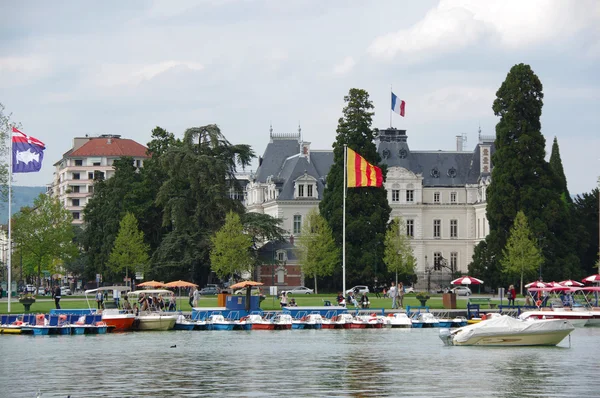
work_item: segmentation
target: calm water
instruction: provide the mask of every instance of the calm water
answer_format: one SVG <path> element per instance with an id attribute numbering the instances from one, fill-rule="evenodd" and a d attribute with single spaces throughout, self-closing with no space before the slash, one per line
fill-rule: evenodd
<path id="1" fill-rule="evenodd" d="M 39 389 L 43 397 L 67 397 L 207 396 L 401 396 L 424 397 L 470 396 L 517 397 L 600 396 L 600 328 L 577 328 L 572 334 L 571 346 L 566 338 L 559 347 L 517 348 L 444 347 L 436 329 L 412 330 L 333 330 L 225 332 L 213 331 L 124 333 L 95 336 L 0 336 L 0 397 L 35 397 Z"/>

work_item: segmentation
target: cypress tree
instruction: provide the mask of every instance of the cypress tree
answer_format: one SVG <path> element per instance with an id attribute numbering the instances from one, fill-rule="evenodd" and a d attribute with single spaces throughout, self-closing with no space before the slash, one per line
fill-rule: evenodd
<path id="1" fill-rule="evenodd" d="M 346 283 L 369 283 L 378 275 L 382 276 L 385 269 L 383 262 L 386 227 L 391 211 L 387 199 L 386 190 L 382 188 L 355 188 L 347 190 L 346 205 Z M 344 181 L 344 144 L 354 150 L 374 165 L 378 165 L 381 160 L 373 141 L 375 133 L 371 127 L 373 112 L 373 105 L 366 90 L 352 88 L 344 99 L 346 105 L 343 109 L 343 114 L 338 123 L 336 140 L 333 145 L 334 162 L 327 177 L 327 184 L 319 207 L 321 215 L 326 219 L 332 230 L 336 243 L 341 246 L 343 230 L 342 226 Z M 341 282 L 341 266 L 333 277 Z"/>
<path id="2" fill-rule="evenodd" d="M 556 137 L 554 137 L 553 145 L 549 162 L 551 169 L 559 181 L 559 186 L 561 197 L 566 203 L 572 203 L 572 199 L 569 193 L 563 167 L 562 162 L 560 155 L 558 143 Z"/>
<path id="3" fill-rule="evenodd" d="M 501 118 L 496 127 L 495 152 L 492 156 L 493 169 L 491 183 L 487 191 L 487 215 L 490 225 L 490 234 L 486 240 L 499 259 L 503 256 L 500 250 L 506 245 L 509 232 L 518 211 L 522 210 L 529 221 L 531 230 L 541 249 L 544 257 L 543 274 L 545 280 L 579 276 L 578 259 L 574 251 L 574 239 L 569 222 L 567 204 L 560 199 L 561 188 L 560 181 L 545 160 L 545 139 L 542 134 L 540 120 L 543 103 L 542 83 L 528 65 L 519 64 L 512 67 L 505 80 L 497 92 L 497 97 L 493 104 L 493 112 Z"/>

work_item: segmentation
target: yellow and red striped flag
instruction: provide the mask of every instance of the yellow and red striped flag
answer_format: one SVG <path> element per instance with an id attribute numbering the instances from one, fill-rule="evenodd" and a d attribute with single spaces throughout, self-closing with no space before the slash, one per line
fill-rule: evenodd
<path id="1" fill-rule="evenodd" d="M 347 185 L 349 188 L 360 187 L 381 187 L 383 182 L 382 171 L 380 168 L 371 164 L 353 150 L 347 147 Z"/>

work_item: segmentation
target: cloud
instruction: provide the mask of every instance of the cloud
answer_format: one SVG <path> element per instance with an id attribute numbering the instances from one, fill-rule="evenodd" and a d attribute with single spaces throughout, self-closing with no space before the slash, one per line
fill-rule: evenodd
<path id="1" fill-rule="evenodd" d="M 492 116 L 491 105 L 495 97 L 495 89 L 483 86 L 468 86 L 447 86 L 417 97 L 414 101 L 414 105 L 407 101 L 407 114 L 411 113 L 411 108 L 416 110 L 414 111 L 416 118 L 423 119 L 435 115 L 436 120 L 452 120 L 471 119 Z"/>
<path id="2" fill-rule="evenodd" d="M 37 56 L 10 56 L 0 58 L 0 87 L 17 86 L 26 83 L 31 83 L 32 80 L 42 78 L 50 73 L 50 63 L 46 58 Z"/>
<path id="3" fill-rule="evenodd" d="M 407 56 L 411 61 L 441 53 L 456 52 L 464 48 L 487 41 L 492 45 L 508 49 L 519 49 L 541 43 L 559 42 L 584 29 L 597 26 L 600 21 L 600 3 L 592 0 L 566 1 L 531 0 L 524 2 L 517 0 L 489 1 L 467 0 L 441 0 L 436 8 L 431 10 L 418 22 L 411 27 L 377 37 L 369 46 L 368 51 L 371 55 L 381 58 L 388 59 L 398 56 Z"/>
<path id="4" fill-rule="evenodd" d="M 145 81 L 151 80 L 164 73 L 174 70 L 199 71 L 204 69 L 203 65 L 198 63 L 177 61 L 170 60 L 158 63 L 145 65 L 119 64 L 105 64 L 101 66 L 100 70 L 96 75 L 94 79 L 97 85 L 108 87 L 123 85 L 137 85 Z"/>
<path id="5" fill-rule="evenodd" d="M 333 74 L 337 76 L 342 76 L 346 75 L 353 69 L 356 64 L 356 61 L 350 56 L 346 56 L 341 62 L 334 66 L 333 70 Z"/>

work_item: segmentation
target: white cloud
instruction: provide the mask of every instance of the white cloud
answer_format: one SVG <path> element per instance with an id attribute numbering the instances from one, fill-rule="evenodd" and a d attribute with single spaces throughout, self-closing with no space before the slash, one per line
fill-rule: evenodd
<path id="1" fill-rule="evenodd" d="M 488 39 L 491 45 L 496 45 L 509 49 L 521 48 L 540 43 L 557 42 L 569 37 L 573 34 L 589 27 L 593 27 L 600 23 L 600 3 L 592 0 L 565 1 L 531 0 L 524 2 L 517 0 L 485 1 L 473 0 L 441 0 L 437 7 L 429 11 L 422 20 L 410 27 L 378 37 L 371 43 L 368 50 L 370 54 L 383 58 L 392 58 L 398 55 L 417 56 L 429 56 L 441 52 L 454 52 Z"/>
<path id="2" fill-rule="evenodd" d="M 356 61 L 350 56 L 346 56 L 341 62 L 334 66 L 333 71 L 334 75 L 338 76 L 342 76 L 346 75 L 353 69 L 356 64 Z"/>
<path id="3" fill-rule="evenodd" d="M 175 69 L 183 69 L 191 71 L 200 71 L 204 68 L 202 64 L 190 62 L 175 61 L 171 60 L 158 63 L 145 65 L 117 64 L 108 64 L 102 65 L 100 70 L 96 75 L 94 79 L 97 85 L 104 86 L 137 85 L 145 81 L 149 81 L 166 72 Z"/>
<path id="4" fill-rule="evenodd" d="M 0 58 L 0 87 L 17 86 L 45 76 L 50 72 L 50 63 L 46 58 L 35 56 L 11 56 Z"/>
<path id="5" fill-rule="evenodd" d="M 415 118 L 423 120 L 435 115 L 435 119 L 442 120 L 451 120 L 472 119 L 490 116 L 492 114 L 491 105 L 495 97 L 495 91 L 493 88 L 480 86 L 447 86 L 415 98 L 414 105 L 407 99 L 407 114 L 411 113 L 411 108 L 415 110 Z"/>

